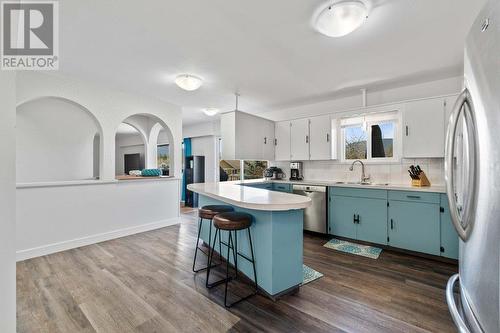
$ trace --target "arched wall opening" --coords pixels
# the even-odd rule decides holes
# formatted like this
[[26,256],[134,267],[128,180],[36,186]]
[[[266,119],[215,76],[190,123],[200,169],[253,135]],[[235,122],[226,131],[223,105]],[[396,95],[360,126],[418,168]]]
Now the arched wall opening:
[[92,113],[80,104],[67,99],[55,97],[42,97],[17,105],[16,124],[16,182],[21,183],[52,182],[57,181],[89,180],[99,178],[101,157],[100,140],[102,136],[102,129],[99,123]]
[[124,121],[124,122],[119,125],[115,137],[115,172],[116,176],[128,175],[131,170],[141,170],[146,167],[147,145],[147,141],[140,129]]
[[[122,142],[118,139],[120,131],[123,131],[123,124],[127,124],[135,129],[138,133],[142,135],[144,144],[144,167],[148,169],[160,168],[165,176],[173,175],[174,165],[174,161],[173,157],[174,153],[170,146],[173,142],[173,137],[169,128],[163,120],[152,114],[141,113],[130,116],[123,120],[122,124],[116,130],[117,134],[116,149],[118,150]],[[123,167],[121,157],[117,157],[115,164],[117,171],[123,169],[125,175],[127,170]],[[138,145],[137,134],[136,139],[130,143]]]

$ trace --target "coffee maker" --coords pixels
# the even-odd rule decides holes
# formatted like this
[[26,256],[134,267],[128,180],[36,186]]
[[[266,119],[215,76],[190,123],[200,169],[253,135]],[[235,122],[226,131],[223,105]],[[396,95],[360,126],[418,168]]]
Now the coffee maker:
[[291,163],[290,164],[290,180],[295,180],[295,181],[299,180],[303,180],[302,173],[302,162],[293,162]]

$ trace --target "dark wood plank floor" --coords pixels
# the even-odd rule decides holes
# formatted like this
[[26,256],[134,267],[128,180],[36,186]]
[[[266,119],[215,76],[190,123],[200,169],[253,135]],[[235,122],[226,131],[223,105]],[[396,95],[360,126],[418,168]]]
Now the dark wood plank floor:
[[[18,332],[25,332],[255,332],[259,331],[290,332],[455,332],[446,306],[444,290],[447,278],[456,271],[457,266],[388,251],[384,251],[378,260],[340,253],[323,247],[325,238],[306,235],[304,242],[304,260],[307,265],[323,273],[324,277],[305,286],[295,295],[285,297],[276,303],[259,295],[229,310],[221,306],[223,299],[223,287],[209,291],[204,288],[205,274],[192,274],[191,268],[196,230],[195,211],[184,210],[182,224],[29,260],[17,264],[17,298]],[[235,284],[234,291],[242,296],[246,292],[245,284]]]

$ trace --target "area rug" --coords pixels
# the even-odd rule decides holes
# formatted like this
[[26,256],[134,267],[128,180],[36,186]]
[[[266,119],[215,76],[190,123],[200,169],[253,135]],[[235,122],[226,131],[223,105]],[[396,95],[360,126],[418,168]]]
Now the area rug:
[[302,285],[304,285],[322,277],[323,277],[323,274],[303,264],[303,281]]
[[328,248],[347,253],[353,254],[370,258],[374,259],[378,259],[379,256],[382,251],[382,249],[376,247],[358,244],[354,243],[333,238],[328,242],[324,246]]

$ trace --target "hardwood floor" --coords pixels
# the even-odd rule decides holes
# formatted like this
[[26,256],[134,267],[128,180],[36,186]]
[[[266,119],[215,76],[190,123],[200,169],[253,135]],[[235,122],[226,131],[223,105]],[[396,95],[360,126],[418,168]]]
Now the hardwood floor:
[[[196,234],[195,210],[183,209],[183,223],[178,225],[20,262],[17,266],[17,320],[19,332],[253,332],[261,331],[288,332],[455,332],[446,304],[444,290],[447,278],[457,270],[457,266],[384,250],[378,260],[340,253],[322,246],[327,240],[317,236],[306,235],[304,242],[304,263],[323,273],[324,277],[302,287],[299,293],[274,302],[262,296],[257,296],[228,310],[223,307],[223,286],[208,291],[205,287],[205,273],[192,274],[191,268]],[[231,290],[242,295],[247,292],[246,285],[237,283]]]

